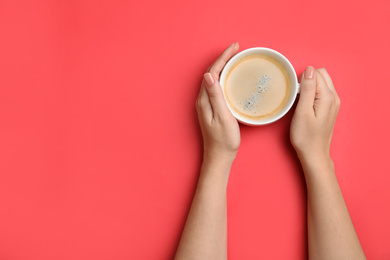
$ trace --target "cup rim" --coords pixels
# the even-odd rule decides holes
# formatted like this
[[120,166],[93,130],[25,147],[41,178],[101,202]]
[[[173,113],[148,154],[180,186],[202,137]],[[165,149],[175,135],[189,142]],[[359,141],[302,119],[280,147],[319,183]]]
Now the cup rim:
[[[298,92],[298,82],[297,75],[294,68],[289,60],[282,54],[276,50],[265,47],[254,47],[243,50],[232,57],[225,65],[221,73],[220,78],[220,83],[225,100],[226,104],[233,115],[239,122],[246,125],[255,126],[266,125],[275,122],[280,119],[285,115],[286,115],[293,105],[296,99]],[[292,86],[292,93],[289,95],[292,95],[284,108],[278,113],[275,116],[261,120],[254,120],[248,119],[238,114],[232,109],[227,101],[225,94],[224,87],[224,83],[227,73],[234,63],[246,56],[256,53],[261,53],[263,54],[267,52],[277,56],[278,60],[279,61],[283,60],[282,65],[288,64],[287,71],[292,78],[291,80],[294,86]],[[290,74],[294,74],[293,78]]]

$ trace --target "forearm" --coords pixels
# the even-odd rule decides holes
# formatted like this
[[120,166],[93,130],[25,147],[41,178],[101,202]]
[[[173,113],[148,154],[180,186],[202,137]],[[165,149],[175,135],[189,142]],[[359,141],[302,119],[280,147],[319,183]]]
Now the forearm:
[[334,260],[341,259],[365,259],[364,253],[362,249],[347,208],[336,177],[333,163],[330,158],[322,158],[317,160],[312,157],[314,162],[305,159],[301,160],[305,174],[308,198],[307,202],[308,226],[308,237],[309,259],[330,259]]
[[209,259],[227,259],[227,210],[226,193],[227,183],[232,163],[237,153],[240,143],[240,132],[238,123],[230,111],[226,104],[222,89],[219,83],[219,76],[227,61],[237,53],[239,47],[237,42],[229,46],[213,64],[209,68],[203,76],[203,79],[198,97],[196,101],[196,107],[200,126],[203,138],[204,152],[204,158],[197,187],[175,258],[176,260],[185,259],[200,259],[204,260]]
[[205,159],[203,163],[196,191],[176,255],[175,260],[186,259],[227,259],[227,212],[226,193],[227,183],[232,161],[210,160]]

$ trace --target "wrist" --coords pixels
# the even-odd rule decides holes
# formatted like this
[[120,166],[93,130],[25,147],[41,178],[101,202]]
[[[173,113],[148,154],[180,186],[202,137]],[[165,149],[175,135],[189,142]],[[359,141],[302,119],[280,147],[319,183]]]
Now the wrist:
[[204,149],[203,158],[203,162],[209,163],[210,162],[219,162],[223,164],[232,164],[236,157],[237,151],[218,150],[216,149],[210,150],[212,149]]
[[311,156],[305,155],[306,156],[300,155],[298,155],[306,178],[317,175],[327,175],[331,174],[335,172],[334,165],[333,161],[329,154],[312,154]]
[[298,156],[301,162],[303,168],[329,168],[333,169],[334,167],[332,157],[331,159],[330,155],[314,155],[310,156]]
[[211,154],[206,154],[205,152],[204,157],[202,164],[200,176],[200,182],[202,183],[206,182],[208,183],[212,182],[216,185],[222,184],[225,189],[227,185],[231,167],[234,160],[231,155],[223,155],[219,154],[218,156]]
[[326,165],[333,164],[329,151],[318,151],[302,152],[298,152],[297,150],[297,155],[303,167],[308,166],[308,167],[322,165]]

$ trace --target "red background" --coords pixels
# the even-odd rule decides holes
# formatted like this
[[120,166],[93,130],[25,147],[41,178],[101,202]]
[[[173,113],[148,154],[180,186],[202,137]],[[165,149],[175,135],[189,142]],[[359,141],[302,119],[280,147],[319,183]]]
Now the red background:
[[[229,44],[239,40],[241,49],[258,46],[273,48],[288,57],[299,74],[308,65],[327,68],[333,79],[342,102],[332,144],[332,156],[335,162],[338,179],[353,221],[368,259],[390,259],[390,219],[389,114],[389,49],[390,5],[388,0],[354,1],[282,1],[203,1],[36,1],[2,0],[0,7],[0,259],[171,259],[174,255],[194,192],[201,161],[202,143],[194,105],[203,73]],[[242,143],[232,170],[228,190],[228,243],[229,259],[307,259],[306,218],[306,190],[300,166],[288,137],[292,111],[279,121],[266,127],[241,127]]]

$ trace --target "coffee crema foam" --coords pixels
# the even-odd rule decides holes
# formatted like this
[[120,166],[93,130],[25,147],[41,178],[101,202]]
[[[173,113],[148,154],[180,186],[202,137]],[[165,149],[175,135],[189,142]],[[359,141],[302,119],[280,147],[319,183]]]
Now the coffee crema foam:
[[225,96],[231,108],[238,114],[243,117],[254,120],[260,120],[272,117],[282,110],[282,109],[288,102],[291,90],[291,81],[286,70],[280,62],[273,58],[267,55],[257,54],[253,54],[245,57],[239,60],[231,67],[226,76],[224,87]]

